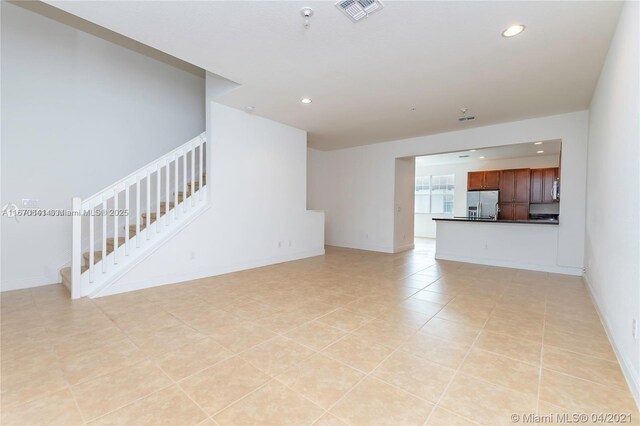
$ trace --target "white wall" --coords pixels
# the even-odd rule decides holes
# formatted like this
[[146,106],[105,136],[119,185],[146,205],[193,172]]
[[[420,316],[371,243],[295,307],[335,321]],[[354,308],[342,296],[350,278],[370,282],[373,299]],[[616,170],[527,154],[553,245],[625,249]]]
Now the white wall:
[[414,248],[414,239],[413,230],[414,226],[415,180],[415,157],[395,159],[395,177],[394,200],[395,209],[394,216],[394,252],[397,252]]
[[[467,175],[469,171],[490,170],[498,170],[522,168],[537,168],[558,167],[559,163],[559,155],[544,155],[546,156],[527,157],[506,159],[488,160],[474,160],[467,162],[461,163],[430,165],[418,165],[416,169],[416,176],[443,175],[453,174],[455,187],[454,194],[454,209],[453,216],[466,216]],[[432,219],[435,217],[442,217],[445,215],[437,214],[415,213],[415,236],[421,237],[436,238],[436,223]]]
[[[72,196],[87,197],[205,130],[204,78],[37,14],[10,3],[1,2],[2,160],[2,205],[11,202],[19,204],[23,198],[38,199],[40,208],[70,208]],[[60,282],[59,269],[71,259],[71,218],[50,217],[46,218],[22,218],[18,224],[13,219],[2,218],[1,289],[6,290]]]
[[558,226],[545,224],[521,224],[482,222],[475,223],[451,221],[437,221],[438,235],[435,258],[439,259],[539,271],[576,275],[581,275],[583,271],[579,268],[564,267],[557,264],[558,252]]
[[561,220],[558,230],[558,265],[576,268],[583,268],[586,183],[586,156],[588,112],[578,112],[464,130],[459,131],[326,152],[316,151],[310,153],[310,195],[308,201],[310,208],[324,210],[326,215],[326,243],[332,245],[387,252],[394,252],[394,167],[396,158],[529,142],[540,140],[562,139],[563,145],[562,174],[561,178],[563,189],[560,210]]
[[218,104],[212,103],[211,108],[211,129],[208,134],[210,156],[207,177],[210,207],[183,230],[129,272],[102,295],[123,291],[211,276],[234,271],[317,255],[324,254],[324,213],[306,210],[307,151],[306,132]]
[[640,6],[638,2],[626,2],[591,103],[589,132],[588,187],[586,233],[586,279],[600,312],[637,401],[640,406],[640,339],[632,336],[632,322],[634,318],[640,320],[640,131],[639,73],[640,69],[638,40],[639,35]]

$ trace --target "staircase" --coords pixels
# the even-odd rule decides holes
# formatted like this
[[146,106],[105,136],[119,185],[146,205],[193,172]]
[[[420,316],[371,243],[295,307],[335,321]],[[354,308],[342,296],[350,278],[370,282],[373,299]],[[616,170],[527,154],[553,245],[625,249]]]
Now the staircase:
[[72,298],[97,296],[160,246],[165,240],[174,235],[202,212],[207,207],[206,178],[206,139],[203,133],[193,139],[90,197],[84,200],[77,197],[73,199],[73,236],[71,265],[60,270],[61,281],[70,291]]

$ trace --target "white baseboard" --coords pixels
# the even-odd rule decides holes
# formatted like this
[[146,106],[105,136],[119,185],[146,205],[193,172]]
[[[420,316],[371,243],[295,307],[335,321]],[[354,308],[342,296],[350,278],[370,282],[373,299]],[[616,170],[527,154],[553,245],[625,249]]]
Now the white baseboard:
[[623,373],[637,406],[640,411],[640,378],[635,375],[632,367],[633,363],[620,352],[610,325],[608,318],[600,307],[598,299],[591,283],[587,275],[583,275],[583,280],[602,323],[611,345],[617,358],[618,362],[621,366]]
[[398,253],[414,249],[415,247],[414,243],[410,243],[402,246],[396,247],[394,248],[393,253]]
[[528,270],[555,273],[578,276],[582,276],[583,273],[582,268],[574,267],[568,267],[556,265],[541,265],[518,262],[469,257],[441,253],[436,250],[435,258],[439,260],[446,260],[485,265]]
[[3,292],[39,287],[59,283],[61,282],[59,271],[56,276],[48,275],[42,275],[19,279],[15,280],[3,281],[0,285],[0,292]]
[[[18,290],[38,287],[61,283],[62,280],[60,274],[60,270],[65,267],[71,266],[70,260],[65,260],[63,263],[58,262],[56,267],[52,267],[49,265],[45,269],[46,273],[36,276],[29,277],[12,280],[3,280],[0,284],[0,292]],[[64,254],[64,256],[58,256],[66,259],[70,259],[71,255],[70,252]]]
[[276,257],[271,257],[233,265],[218,266],[210,269],[202,269],[183,273],[168,275],[164,275],[131,283],[121,286],[116,282],[97,294],[90,296],[94,298],[149,288],[199,279],[266,266],[325,254],[324,248],[320,249],[298,252]]
[[393,247],[384,246],[380,246],[373,244],[364,244],[347,242],[339,241],[327,241],[324,243],[328,246],[330,246],[362,250],[369,251],[381,252],[386,253],[394,253]]

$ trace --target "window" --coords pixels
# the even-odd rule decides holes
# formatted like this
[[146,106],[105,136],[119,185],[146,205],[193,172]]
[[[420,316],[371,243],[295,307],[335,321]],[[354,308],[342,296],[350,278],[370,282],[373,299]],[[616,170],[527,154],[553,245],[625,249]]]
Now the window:
[[454,193],[454,175],[441,175],[439,176],[417,176],[415,187],[415,212],[419,213],[453,215]]
[[430,188],[431,176],[416,176],[415,201],[415,213],[430,213],[430,194],[431,190]]

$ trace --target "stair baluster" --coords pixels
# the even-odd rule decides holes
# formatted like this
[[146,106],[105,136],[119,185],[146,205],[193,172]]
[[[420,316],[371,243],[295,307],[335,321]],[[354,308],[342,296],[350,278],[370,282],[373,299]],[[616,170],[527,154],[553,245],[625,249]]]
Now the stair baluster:
[[170,161],[168,158],[165,162],[165,175],[166,173],[165,180],[165,226],[169,227],[170,223],[170,213],[169,215],[170,207],[169,205],[170,203]]
[[89,234],[89,268],[90,278],[89,280],[91,283],[94,282],[95,277],[94,272],[94,268],[95,244],[94,240],[95,234],[95,219],[94,221],[95,208],[94,206],[90,206],[89,229],[90,227]]
[[[198,158],[199,164],[198,170],[199,168],[199,187],[200,189],[203,185],[203,147],[204,147],[202,138],[201,137],[199,144],[199,154]],[[199,190],[199,200],[202,200],[203,196],[203,192]]]
[[177,152],[174,156],[174,200],[175,210],[174,208],[175,219],[177,220],[179,216],[179,209],[178,207],[179,203],[178,199],[179,185],[178,180],[179,174],[179,170],[178,155]]
[[[205,158],[206,140],[202,134],[85,200],[75,197],[72,205],[73,217],[72,258],[71,267],[61,269],[62,282],[71,290],[73,298],[103,294],[106,288],[154,250],[157,245],[168,236],[180,231],[181,224],[185,225],[205,209],[200,205],[207,205],[206,191],[202,191],[206,181]],[[96,211],[102,212],[101,235],[96,236]],[[122,207],[129,213],[120,221],[118,210]],[[153,233],[155,242],[144,244],[140,240],[150,240]],[[156,187],[154,192],[150,184],[154,174]],[[155,232],[150,231],[152,222],[156,222]],[[113,210],[113,222],[106,216]],[[85,219],[85,213],[89,213],[87,231]],[[95,274],[96,266],[101,268],[101,274]],[[131,200],[131,190],[135,191],[135,200]],[[88,243],[88,251],[83,252],[83,245]],[[128,215],[135,214],[135,223]],[[124,204],[119,198],[122,192],[124,197]],[[124,237],[120,231],[124,223]],[[179,181],[182,165],[182,183]],[[145,202],[142,197],[146,199],[146,206],[140,206]],[[182,202],[182,212],[178,211]],[[97,246],[97,238],[102,238]],[[173,208],[173,221],[170,216]],[[172,178],[172,161],[174,174]],[[131,210],[132,204],[136,210]],[[123,252],[117,252],[122,247]]]
[[[116,248],[118,245],[118,204],[119,192],[117,188],[113,192],[114,197],[114,202],[113,206],[114,212],[113,218],[114,228],[114,243]],[[118,263],[117,250],[114,249],[113,253],[114,253],[113,259],[114,265]]]
[[156,226],[156,234],[161,232],[160,220],[161,214],[161,187],[162,183],[161,176],[161,168],[159,163],[156,166],[156,220],[155,218]]
[[149,171],[147,168],[146,179],[146,208],[145,227],[146,231],[147,229],[146,235],[146,239],[149,240],[151,236],[150,228],[151,210],[151,186],[150,188],[151,176]]
[[187,150],[183,151],[183,205],[183,211],[186,212],[187,210],[187,201],[186,203],[187,195]]

